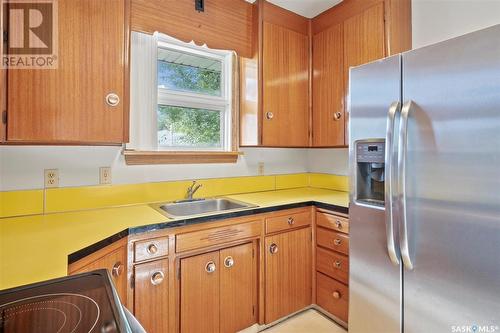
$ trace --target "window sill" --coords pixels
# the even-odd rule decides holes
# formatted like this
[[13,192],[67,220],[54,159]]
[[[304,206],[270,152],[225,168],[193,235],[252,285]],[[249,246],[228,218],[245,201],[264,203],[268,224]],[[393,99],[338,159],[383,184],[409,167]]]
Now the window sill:
[[235,151],[229,152],[215,152],[179,151],[180,152],[170,151],[144,151],[126,150],[123,152],[127,166],[128,165],[141,165],[164,164],[191,164],[214,163],[236,163],[239,156],[244,154],[242,152]]

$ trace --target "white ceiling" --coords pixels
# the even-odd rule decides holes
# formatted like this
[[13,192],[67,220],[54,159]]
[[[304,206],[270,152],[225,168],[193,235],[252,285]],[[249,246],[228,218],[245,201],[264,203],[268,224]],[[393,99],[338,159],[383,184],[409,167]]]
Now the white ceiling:
[[[308,18],[312,18],[343,1],[344,0],[267,0],[267,1],[283,8],[287,9],[300,15]],[[256,0],[245,0],[252,3]]]

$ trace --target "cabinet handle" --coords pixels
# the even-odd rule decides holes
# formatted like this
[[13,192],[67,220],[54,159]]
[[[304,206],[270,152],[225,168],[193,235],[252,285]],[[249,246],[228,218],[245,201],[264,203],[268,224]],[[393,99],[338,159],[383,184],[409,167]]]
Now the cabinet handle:
[[224,259],[224,266],[227,268],[229,268],[233,266],[234,265],[234,261],[233,257],[229,256]]
[[340,112],[335,112],[334,115],[334,120],[337,121],[341,119],[342,115],[342,113]]
[[216,266],[214,262],[213,261],[209,261],[206,265],[205,268],[206,272],[210,274],[211,273],[215,272],[216,270]]
[[342,229],[342,222],[341,224],[340,220],[336,220],[335,225],[338,229]]
[[338,246],[339,245],[342,243],[341,239],[334,239],[334,245]]
[[336,292],[335,290],[332,294],[333,298],[338,299],[340,299],[342,296],[340,292],[336,290]]
[[276,254],[278,251],[278,246],[274,243],[270,245],[269,250],[271,254]]
[[106,97],[105,99],[107,104],[112,107],[115,107],[119,105],[120,101],[120,100],[119,96],[115,93],[109,93]]
[[117,278],[118,277],[123,273],[124,267],[123,269],[123,264],[119,261],[113,265],[111,272],[113,277]]
[[159,272],[155,272],[151,277],[151,283],[154,285],[158,285],[162,283],[165,277],[163,272],[161,271],[157,271]]
[[334,266],[337,268],[340,268],[341,266],[341,262],[337,260],[337,261],[334,262]]
[[293,217],[289,217],[287,221],[290,226],[294,224],[294,218]]
[[272,120],[274,117],[274,116],[273,112],[266,112],[266,117],[268,120]]
[[148,254],[153,255],[157,253],[158,252],[158,248],[156,244],[154,243],[150,244],[147,248],[147,250]]

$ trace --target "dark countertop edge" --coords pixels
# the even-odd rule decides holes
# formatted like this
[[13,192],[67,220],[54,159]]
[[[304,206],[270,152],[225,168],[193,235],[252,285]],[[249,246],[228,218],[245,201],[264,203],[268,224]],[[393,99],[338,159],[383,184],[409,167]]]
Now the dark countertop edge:
[[68,264],[71,264],[119,240],[130,235],[177,227],[216,221],[225,219],[265,213],[295,208],[310,206],[326,209],[341,213],[348,214],[348,208],[331,204],[314,201],[307,201],[305,202],[287,204],[265,207],[258,207],[246,210],[239,211],[206,216],[188,218],[147,225],[136,227],[130,227],[89,246],[68,255]]

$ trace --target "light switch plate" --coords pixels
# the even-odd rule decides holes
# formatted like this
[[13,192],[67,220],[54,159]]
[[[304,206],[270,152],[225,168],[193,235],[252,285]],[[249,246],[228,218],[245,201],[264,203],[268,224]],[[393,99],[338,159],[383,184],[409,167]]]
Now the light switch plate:
[[111,168],[109,167],[102,167],[98,170],[100,171],[99,182],[101,184],[110,184],[112,183],[112,179]]
[[259,162],[258,165],[258,175],[264,175],[265,171],[265,166],[264,162]]
[[45,188],[55,188],[59,187],[59,176],[58,169],[45,169],[44,172],[44,184]]

